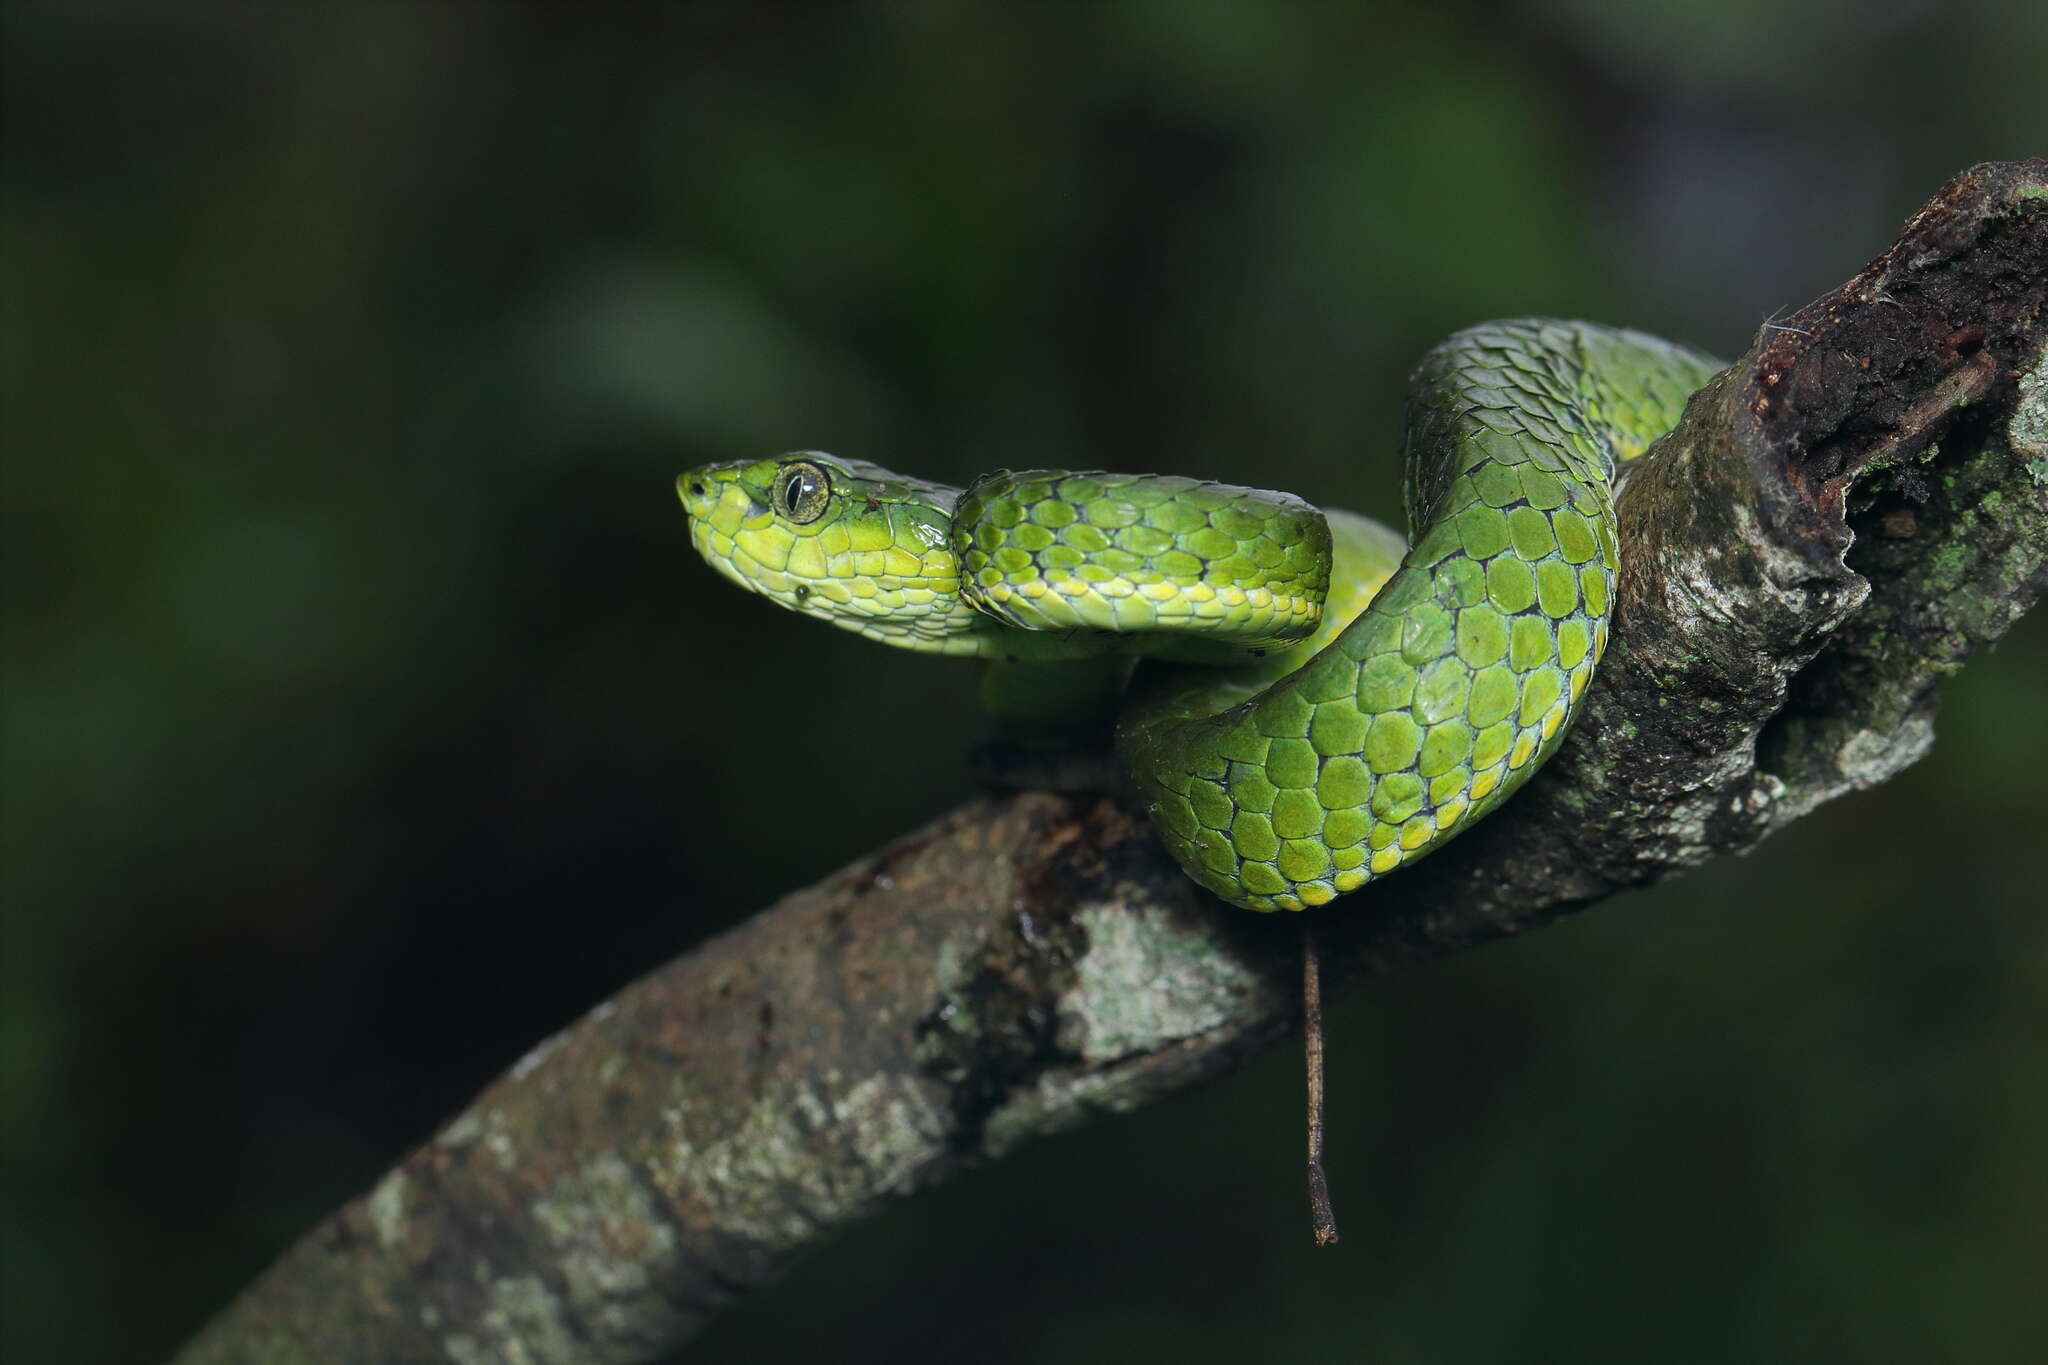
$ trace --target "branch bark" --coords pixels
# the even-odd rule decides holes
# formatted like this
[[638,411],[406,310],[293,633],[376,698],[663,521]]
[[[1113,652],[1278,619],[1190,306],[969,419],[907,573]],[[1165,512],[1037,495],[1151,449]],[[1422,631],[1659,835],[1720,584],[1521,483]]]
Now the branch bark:
[[[294,1247],[185,1349],[181,1362],[641,1362],[658,1358],[806,1248],[886,1202],[1100,1110],[1125,1109],[1213,1074],[1297,1024],[1298,924],[1226,910],[1184,880],[1134,816],[1106,798],[1027,793],[977,799],[652,973],[538,1047],[434,1138]],[[1891,248],[1840,289],[1761,331],[1746,356],[1695,396],[1679,428],[1631,468],[1619,501],[1626,552],[1614,642],[1570,741],[1503,813],[1398,879],[1392,898],[1368,890],[1317,920],[1328,972],[1337,987],[1513,932],[1757,842],[1828,799],[1887,780],[1928,749],[1939,678],[1997,639],[2048,585],[2048,163],[2034,159],[1965,171],[1910,220]]]

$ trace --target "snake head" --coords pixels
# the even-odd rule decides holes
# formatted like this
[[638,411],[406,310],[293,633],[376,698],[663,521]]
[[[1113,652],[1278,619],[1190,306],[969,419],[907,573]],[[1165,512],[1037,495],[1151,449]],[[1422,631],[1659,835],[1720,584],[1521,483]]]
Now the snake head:
[[983,630],[986,624],[959,599],[957,562],[946,535],[957,491],[897,475],[867,462],[802,450],[767,459],[705,465],[679,475],[676,489],[689,520],[692,544],[711,565],[731,581],[789,608],[886,642],[948,653],[951,636]]

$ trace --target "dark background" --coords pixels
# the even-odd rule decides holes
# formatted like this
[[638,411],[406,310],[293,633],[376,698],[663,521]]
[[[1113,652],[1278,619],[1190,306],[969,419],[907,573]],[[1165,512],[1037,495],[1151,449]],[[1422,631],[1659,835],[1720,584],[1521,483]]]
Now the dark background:
[[[1627,323],[1733,355],[1760,323],[1847,278],[1954,171],[2048,148],[2048,7],[2025,3],[1232,5],[1154,0],[1120,4],[696,5],[656,21],[545,6],[14,5],[6,12],[0,280],[6,625],[0,1095],[6,1165],[4,1331],[12,1360],[157,1360],[320,1215],[364,1186],[530,1045],[642,971],[960,798],[975,721],[963,668],[883,651],[743,598],[692,558],[670,483],[686,465],[814,445],[955,482],[991,466],[1112,466],[1254,481],[1397,518],[1398,401],[1406,368],[1439,335],[1482,318],[1537,311]],[[693,1359],[1594,1361],[2017,1360],[2048,1325],[2037,1292],[2048,1255],[2048,921],[2040,914],[2048,632],[2038,617],[1951,685],[1936,752],[1899,782],[1827,809],[1757,855],[1380,987],[1335,1013],[1331,1163],[1347,1242],[1312,1253],[1299,1196],[1298,1059],[1290,1047],[1207,1089],[1039,1146],[860,1228],[718,1324]]]

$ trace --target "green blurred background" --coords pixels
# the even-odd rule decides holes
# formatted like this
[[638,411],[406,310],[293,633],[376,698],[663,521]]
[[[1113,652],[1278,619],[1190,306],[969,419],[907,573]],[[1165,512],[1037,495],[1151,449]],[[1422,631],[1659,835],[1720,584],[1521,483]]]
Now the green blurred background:
[[[670,479],[690,464],[813,445],[941,478],[1040,464],[1176,471],[1266,484],[1398,519],[1397,407],[1406,368],[1439,335],[1482,318],[1538,311],[1629,323],[1732,355],[1761,322],[1848,277],[1955,170],[2048,149],[2048,7],[2024,3],[1232,5],[1144,0],[1118,4],[689,5],[658,18],[545,6],[13,5],[6,12],[0,284],[5,492],[4,1328],[9,1360],[158,1360],[316,1218],[358,1190],[544,1034],[696,940],[957,801],[976,725],[962,668],[888,653],[744,599],[691,558]],[[1888,787],[1830,807],[1752,857],[1385,985],[1336,1012],[1332,1166],[1347,1242],[1313,1254],[1301,1206],[1293,1048],[1200,1091],[1038,1146],[858,1229],[716,1325],[693,1360],[2018,1361],[2048,1326],[2048,932],[2039,877],[2048,633],[2038,618],[1952,684],[1934,756]]]

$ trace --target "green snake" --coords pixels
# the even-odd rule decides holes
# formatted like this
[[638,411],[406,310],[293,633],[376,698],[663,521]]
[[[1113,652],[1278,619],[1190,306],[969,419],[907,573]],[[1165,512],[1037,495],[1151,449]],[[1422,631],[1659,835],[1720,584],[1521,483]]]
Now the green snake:
[[1619,561],[1612,489],[1614,471],[1675,425],[1687,397],[1721,367],[1700,353],[1639,333],[1579,322],[1520,318],[1457,332],[1425,355],[1410,383],[1404,463],[1410,542],[1381,524],[1280,493],[1165,475],[1040,470],[991,472],[960,490],[813,451],[695,468],[677,478],[694,548],[724,576],[789,608],[902,649],[985,660],[984,694],[1013,734],[1059,736],[1077,714],[1110,700],[1117,765],[1165,845],[1192,879],[1232,904],[1265,911],[1324,904],[1438,848],[1500,804],[1556,750],[1606,646]]

